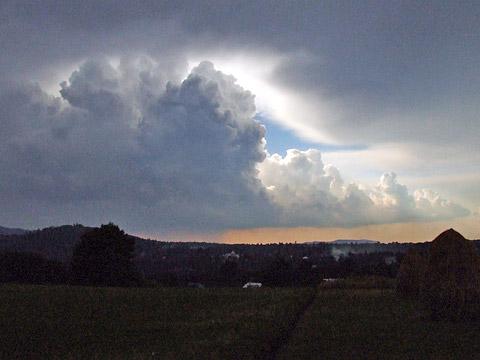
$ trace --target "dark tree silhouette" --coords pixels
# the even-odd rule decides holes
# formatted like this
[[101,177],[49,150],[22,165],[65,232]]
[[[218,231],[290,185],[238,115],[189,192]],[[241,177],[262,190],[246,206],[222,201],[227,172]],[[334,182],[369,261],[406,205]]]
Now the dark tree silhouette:
[[136,281],[135,271],[132,264],[135,242],[134,238],[128,235],[116,225],[110,223],[87,232],[82,235],[80,243],[75,247],[71,262],[71,279],[74,284],[106,286],[124,286],[133,285]]
[[273,261],[266,269],[264,277],[264,281],[267,286],[289,286],[292,282],[292,271],[291,266],[283,256],[277,256]]
[[226,260],[222,265],[220,269],[219,279],[219,283],[223,286],[232,286],[239,285],[239,281],[238,279],[240,271],[239,267],[236,261],[232,260]]

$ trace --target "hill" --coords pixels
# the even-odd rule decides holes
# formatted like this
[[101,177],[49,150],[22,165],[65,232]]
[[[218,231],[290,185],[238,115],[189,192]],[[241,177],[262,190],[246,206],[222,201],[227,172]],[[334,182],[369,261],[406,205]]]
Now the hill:
[[[0,249],[7,251],[38,254],[49,260],[57,260],[65,263],[69,262],[76,245],[80,242],[82,235],[93,228],[78,224],[74,225],[65,225],[57,227],[50,227],[39,230],[31,231],[24,231],[23,233],[3,234],[0,233]],[[154,248],[160,246],[161,242],[151,240],[147,240],[134,236],[136,245],[136,253],[141,254],[147,252],[154,252]]]
[[328,241],[317,241],[307,242],[304,244],[311,245],[325,244],[342,245],[350,245],[371,244],[381,244],[379,241],[363,239],[336,239],[338,240]]
[[78,224],[76,225],[67,225],[56,227],[51,227],[19,234],[5,235],[0,235],[0,249],[17,252],[38,254],[49,260],[58,260],[65,263],[69,261],[76,245],[80,241],[81,235],[90,228]]
[[339,245],[347,244],[351,245],[360,244],[379,244],[380,242],[378,241],[362,239],[357,240],[349,239],[339,239],[329,242],[332,244],[341,244]]
[[0,226],[0,235],[20,235],[24,234],[28,232],[28,230],[21,229],[17,228],[9,228]]

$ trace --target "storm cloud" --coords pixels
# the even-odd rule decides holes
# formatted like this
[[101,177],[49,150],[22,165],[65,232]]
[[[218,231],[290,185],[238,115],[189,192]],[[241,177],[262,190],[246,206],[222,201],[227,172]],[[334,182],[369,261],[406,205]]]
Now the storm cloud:
[[379,183],[370,192],[354,184],[345,185],[338,169],[331,165],[324,166],[319,150],[289,150],[285,159],[276,154],[271,156],[264,150],[266,129],[254,116],[256,112],[254,95],[236,84],[235,78],[216,70],[211,62],[202,62],[179,84],[166,81],[149,59],[121,62],[115,67],[107,59],[86,62],[61,84],[60,97],[49,96],[37,85],[19,84],[2,86],[0,120],[5,131],[1,135],[1,179],[2,207],[11,217],[21,214],[26,224],[79,221],[91,223],[112,219],[133,229],[202,231],[279,225],[352,226],[367,222],[388,222],[461,216],[467,213],[461,206],[443,200],[430,190],[417,191],[415,195],[419,205],[404,185],[398,184],[394,173],[384,174]]
[[31,225],[39,218],[43,220],[97,222],[109,217],[134,228],[191,229],[202,230],[261,225],[271,220],[274,211],[257,176],[256,164],[265,158],[264,144],[265,128],[255,119],[254,95],[236,85],[234,78],[216,71],[210,62],[200,63],[181,84],[165,83],[151,70],[132,71],[131,64],[122,65],[116,70],[108,62],[88,61],[72,74],[69,80],[62,83],[61,99],[46,95],[38,86],[27,85],[2,88],[0,122],[7,131],[2,132],[1,157],[2,178],[0,188],[2,195],[2,208],[12,215],[22,213]]
[[[377,223],[445,220],[467,215],[479,207],[478,177],[480,124],[478,95],[480,48],[478,40],[480,7],[477,1],[408,1],[387,3],[375,0],[356,3],[342,1],[174,2],[84,0],[80,3],[51,1],[3,1],[0,7],[0,224],[28,228],[75,222],[91,224],[113,221],[131,231],[204,231],[265,226],[352,226]],[[286,143],[287,155],[268,154],[269,134],[258,119],[265,119],[309,145],[298,150]]]
[[80,4],[51,1],[34,2],[4,1],[0,17],[3,77],[14,78],[21,76],[46,81],[60,69],[72,67],[87,58],[105,55],[149,54],[168,64],[173,74],[187,64],[189,57],[232,56],[239,53],[255,53],[259,58],[276,55],[279,59],[269,79],[274,85],[290,89],[301,89],[301,100],[294,105],[310,107],[294,122],[290,113],[276,119],[306,138],[314,137],[319,141],[331,141],[342,144],[399,141],[418,141],[435,144],[455,141],[454,135],[462,137],[472,147],[480,133],[474,123],[478,118],[477,85],[479,77],[477,66],[480,54],[480,45],[476,38],[480,29],[478,18],[480,7],[476,1],[444,1],[409,1],[386,4],[375,0],[355,4],[343,1],[328,2],[304,1],[294,3],[287,1],[268,1],[244,3],[199,1],[183,3],[140,1],[132,5],[129,1],[104,2],[87,0]]

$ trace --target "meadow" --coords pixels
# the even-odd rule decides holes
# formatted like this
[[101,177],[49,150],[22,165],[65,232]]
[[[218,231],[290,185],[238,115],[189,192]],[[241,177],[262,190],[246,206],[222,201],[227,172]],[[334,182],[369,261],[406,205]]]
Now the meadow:
[[268,288],[254,289],[223,288],[207,289],[161,288],[106,288],[58,286],[0,285],[0,359],[254,359],[269,358],[288,332],[298,313],[314,296],[314,289],[289,288],[279,289]]
[[394,291],[389,289],[320,289],[314,302],[299,322],[288,343],[283,349],[278,359],[372,359],[480,359],[480,324],[473,322],[436,322],[429,320],[428,316],[417,303],[398,298]]
[[415,302],[398,299],[393,289],[292,288],[270,288],[250,289],[228,288],[192,289],[174,288],[105,288],[58,286],[0,285],[0,358],[5,359],[428,359],[475,359],[480,353],[480,324],[472,322],[432,322]]

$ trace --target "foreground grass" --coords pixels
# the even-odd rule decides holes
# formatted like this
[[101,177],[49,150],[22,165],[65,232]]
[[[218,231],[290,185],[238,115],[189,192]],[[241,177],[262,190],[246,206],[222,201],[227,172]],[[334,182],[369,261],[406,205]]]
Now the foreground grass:
[[373,290],[327,289],[319,291],[314,303],[308,310],[296,328],[289,342],[280,355],[279,359],[434,359],[478,359],[480,355],[480,323],[449,323],[429,321],[416,304],[398,299],[393,290]]
[[207,289],[203,290],[148,288],[136,289],[3,285],[0,289],[0,359],[7,359],[252,359],[264,358],[283,335],[298,311],[313,294],[313,289]]

